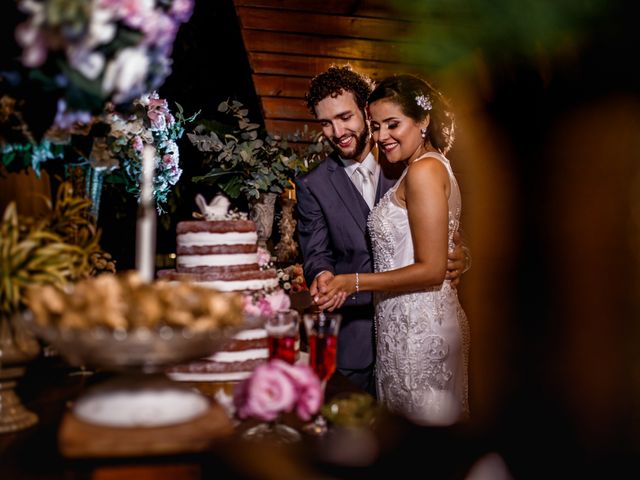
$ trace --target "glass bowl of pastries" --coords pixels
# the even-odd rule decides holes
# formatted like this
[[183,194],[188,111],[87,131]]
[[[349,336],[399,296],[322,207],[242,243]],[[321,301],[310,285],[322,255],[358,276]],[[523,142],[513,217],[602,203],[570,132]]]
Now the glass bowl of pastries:
[[135,271],[122,274],[104,274],[81,281],[64,290],[48,285],[32,286],[27,293],[28,309],[21,321],[45,342],[49,344],[73,366],[99,367],[111,370],[141,370],[145,372],[161,371],[168,366],[185,362],[214,353],[235,333],[245,327],[248,321],[243,312],[243,302],[240,295],[212,290],[186,282],[157,281],[150,283],[142,282]]

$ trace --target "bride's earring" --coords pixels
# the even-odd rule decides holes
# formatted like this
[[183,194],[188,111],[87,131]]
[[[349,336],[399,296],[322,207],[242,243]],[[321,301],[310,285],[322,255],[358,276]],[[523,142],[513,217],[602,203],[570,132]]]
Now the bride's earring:
[[425,139],[427,135],[427,128],[425,127],[423,128],[420,129],[420,130],[422,138]]

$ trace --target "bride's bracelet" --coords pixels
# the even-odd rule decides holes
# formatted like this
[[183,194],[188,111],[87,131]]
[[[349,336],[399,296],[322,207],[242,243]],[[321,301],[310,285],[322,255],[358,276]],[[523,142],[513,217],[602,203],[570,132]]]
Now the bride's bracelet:
[[464,259],[464,267],[460,273],[463,274],[467,272],[471,267],[472,263],[472,260],[469,248],[463,245],[462,247],[463,251]]
[[355,274],[355,293],[358,294],[359,292],[359,274],[357,271]]

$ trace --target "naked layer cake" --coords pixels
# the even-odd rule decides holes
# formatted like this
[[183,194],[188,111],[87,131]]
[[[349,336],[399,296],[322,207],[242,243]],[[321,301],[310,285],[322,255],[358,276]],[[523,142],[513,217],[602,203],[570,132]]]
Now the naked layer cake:
[[[225,347],[211,356],[192,363],[172,368],[168,373],[175,380],[198,382],[227,382],[246,378],[257,365],[268,359],[267,333],[259,319],[278,310],[289,308],[290,304],[289,298],[279,286],[276,269],[265,268],[264,253],[259,250],[255,222],[246,219],[246,214],[228,212],[228,202],[217,197],[207,206],[203,198],[195,199],[202,212],[202,220],[178,222],[176,232],[177,252],[175,269],[159,271],[158,277],[172,281],[187,281],[219,291],[243,293],[245,315],[253,320],[254,326],[235,335]],[[211,207],[222,202],[222,207],[212,212]]]

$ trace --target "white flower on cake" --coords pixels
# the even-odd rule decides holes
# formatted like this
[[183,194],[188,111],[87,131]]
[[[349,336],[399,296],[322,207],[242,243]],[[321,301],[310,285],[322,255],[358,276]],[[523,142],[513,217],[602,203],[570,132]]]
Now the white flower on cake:
[[195,201],[201,213],[193,213],[194,217],[203,218],[207,221],[236,220],[247,220],[247,212],[238,212],[237,210],[229,211],[230,201],[224,194],[217,194],[208,205],[202,194],[197,194]]
[[227,214],[230,203],[228,198],[221,194],[216,195],[208,205],[202,195],[198,194],[195,199],[196,202],[203,216],[207,221],[220,220],[224,220]]

